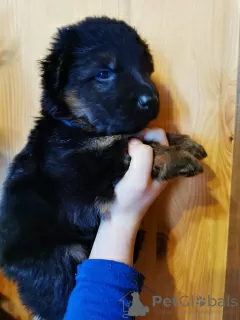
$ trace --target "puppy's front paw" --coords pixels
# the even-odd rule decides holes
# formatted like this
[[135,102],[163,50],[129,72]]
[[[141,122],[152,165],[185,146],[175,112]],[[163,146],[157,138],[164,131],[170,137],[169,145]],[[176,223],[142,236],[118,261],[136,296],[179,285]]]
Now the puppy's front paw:
[[168,153],[156,155],[154,160],[153,173],[153,178],[154,178],[160,181],[173,179],[180,176],[191,177],[203,172],[203,168],[199,162],[192,154],[187,151],[174,149],[172,149],[167,152]]
[[183,151],[184,150],[185,150],[192,154],[193,156],[200,160],[206,158],[207,156],[207,154],[204,148],[198,143],[194,141],[187,136],[183,141],[181,145]]
[[173,146],[177,146],[179,149],[187,151],[190,153],[199,160],[203,159],[203,158],[207,157],[207,154],[204,148],[198,143],[192,140],[189,136],[185,135],[181,135],[169,133],[168,132],[167,137],[169,141],[169,144]]
[[[174,163],[174,161],[171,165],[174,169],[175,165],[179,167],[178,176],[182,176],[189,177],[194,176],[198,174],[203,172],[203,168],[201,164],[197,161],[197,159],[192,156],[191,155],[190,153],[186,152],[185,153],[179,162]],[[172,170],[171,168],[170,171]]]

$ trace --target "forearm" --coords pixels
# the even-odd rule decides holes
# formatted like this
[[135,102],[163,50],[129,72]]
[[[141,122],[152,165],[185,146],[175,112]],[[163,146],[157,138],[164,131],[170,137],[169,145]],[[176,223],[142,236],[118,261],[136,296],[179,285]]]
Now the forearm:
[[133,255],[136,235],[140,224],[135,222],[130,219],[123,219],[118,217],[114,217],[114,213],[112,213],[112,217],[108,220],[105,220],[101,222],[92,250],[89,259],[102,259],[111,260],[124,263],[131,266],[133,265]]
[[127,319],[134,319],[128,315],[128,311],[131,305],[132,297],[132,293],[140,293],[143,283],[144,277],[135,269],[131,267],[133,263],[133,255],[135,240],[139,225],[134,219],[129,221],[121,218],[112,211],[111,219],[102,221],[99,228],[89,259],[83,262],[78,268],[78,273],[76,279],[76,285],[71,295],[66,315],[64,319],[74,319],[78,316],[78,319],[113,319],[122,319],[123,315]]

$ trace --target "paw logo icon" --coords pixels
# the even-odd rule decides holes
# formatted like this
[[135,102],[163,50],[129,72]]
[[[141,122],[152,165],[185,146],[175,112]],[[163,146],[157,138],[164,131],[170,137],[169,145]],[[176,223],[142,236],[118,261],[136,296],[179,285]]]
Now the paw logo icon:
[[204,297],[200,296],[196,297],[196,304],[200,306],[201,307],[205,306],[206,304],[206,299]]

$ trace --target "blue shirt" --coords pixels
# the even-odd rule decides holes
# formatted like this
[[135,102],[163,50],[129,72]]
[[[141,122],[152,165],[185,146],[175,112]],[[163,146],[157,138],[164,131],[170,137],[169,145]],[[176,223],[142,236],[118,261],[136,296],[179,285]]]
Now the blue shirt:
[[90,259],[85,261],[80,265],[78,267],[76,278],[76,285],[70,297],[66,314],[65,315],[64,320],[81,320],[85,319],[90,320],[107,320],[134,319],[134,317],[128,315],[128,311],[131,305],[132,297],[132,293],[141,291],[144,279],[143,275],[133,268],[125,264],[118,262],[107,260]]

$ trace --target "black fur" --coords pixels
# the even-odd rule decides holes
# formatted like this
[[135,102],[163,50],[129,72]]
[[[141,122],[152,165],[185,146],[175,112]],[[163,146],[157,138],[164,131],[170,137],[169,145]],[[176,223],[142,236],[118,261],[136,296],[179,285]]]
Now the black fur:
[[[17,283],[22,301],[36,315],[48,320],[59,320],[63,318],[69,295],[74,287],[77,264],[88,257],[99,225],[101,204],[113,200],[114,186],[124,174],[127,168],[124,158],[126,154],[128,139],[120,136],[106,148],[103,137],[123,133],[134,133],[145,128],[149,121],[156,117],[158,110],[158,94],[150,78],[153,68],[152,58],[147,45],[138,35],[135,30],[123,22],[105,18],[89,18],[79,23],[59,30],[54,40],[49,53],[42,63],[42,109],[41,114],[29,136],[26,146],[14,159],[5,183],[0,221],[0,261],[6,275]],[[149,104],[143,108],[139,101],[141,94],[153,97]],[[71,252],[71,245],[82,245],[77,257]],[[106,70],[110,79],[106,81],[100,78]],[[93,143],[99,138],[103,138],[97,146]]]
[[[77,265],[89,256],[98,228],[101,215],[108,212],[109,206],[114,198],[114,187],[128,169],[130,158],[127,154],[128,138],[146,127],[149,122],[157,116],[159,109],[158,93],[150,77],[153,71],[153,60],[147,45],[131,27],[120,21],[104,18],[89,18],[79,23],[59,30],[54,40],[49,53],[42,63],[42,86],[43,90],[41,115],[30,134],[26,146],[14,159],[4,186],[3,199],[0,220],[0,262],[6,276],[17,282],[22,301],[33,313],[47,320],[63,320],[69,296],[74,286]],[[154,150],[153,177],[159,180],[164,180],[180,176],[192,176],[203,171],[197,159],[201,159],[206,156],[205,150],[186,136],[168,134],[169,148],[155,143],[151,144]],[[143,237],[139,234],[137,240],[140,248]]]

